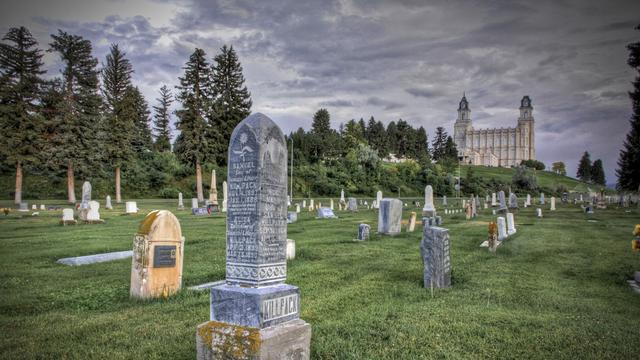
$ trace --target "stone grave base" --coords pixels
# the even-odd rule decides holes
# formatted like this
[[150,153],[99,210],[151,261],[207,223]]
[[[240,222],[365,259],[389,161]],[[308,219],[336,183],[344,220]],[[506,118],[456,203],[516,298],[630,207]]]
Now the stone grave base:
[[60,220],[60,225],[75,225],[77,224],[77,220]]
[[310,358],[311,325],[300,319],[297,319],[262,329],[256,328],[239,326],[222,322],[210,321],[199,325],[196,332],[197,360],[226,359],[271,359],[304,360]]
[[105,220],[101,219],[97,219],[99,220],[83,220],[83,223],[86,224],[101,224],[105,223]]

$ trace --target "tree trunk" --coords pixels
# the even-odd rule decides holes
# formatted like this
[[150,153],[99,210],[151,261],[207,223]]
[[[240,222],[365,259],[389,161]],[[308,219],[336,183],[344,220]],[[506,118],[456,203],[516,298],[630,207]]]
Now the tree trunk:
[[20,204],[22,201],[22,184],[23,180],[22,167],[20,162],[19,160],[16,164],[15,195],[15,201],[14,199],[15,204]]
[[199,202],[203,202],[204,200],[203,192],[202,177],[202,171],[201,166],[199,161],[196,161],[196,182],[197,194],[197,198]]
[[68,196],[68,202],[71,203],[75,203],[76,201],[74,185],[74,174],[73,165],[71,161],[69,161],[68,164],[67,174]]
[[121,203],[121,192],[120,173],[120,166],[117,166],[115,170],[115,189],[116,203]]

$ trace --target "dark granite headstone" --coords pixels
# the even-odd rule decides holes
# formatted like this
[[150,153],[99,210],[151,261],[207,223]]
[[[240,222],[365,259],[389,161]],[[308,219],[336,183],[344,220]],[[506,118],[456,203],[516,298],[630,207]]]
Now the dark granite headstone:
[[499,203],[499,207],[497,211],[500,212],[505,212],[507,211],[507,207],[506,202],[505,195],[504,191],[499,191],[498,195]]
[[451,286],[450,246],[448,229],[440,227],[432,226],[430,227],[424,227],[423,233],[423,237],[420,248],[424,266],[424,288],[443,288]]
[[207,208],[205,207],[199,207],[197,208],[192,208],[192,214],[198,216],[205,216],[209,215],[209,212]]
[[348,210],[354,212],[358,210],[358,208],[357,199],[351,197],[349,198],[348,199]]
[[358,231],[358,236],[357,240],[364,241],[369,240],[370,234],[370,225],[366,224],[359,224]]

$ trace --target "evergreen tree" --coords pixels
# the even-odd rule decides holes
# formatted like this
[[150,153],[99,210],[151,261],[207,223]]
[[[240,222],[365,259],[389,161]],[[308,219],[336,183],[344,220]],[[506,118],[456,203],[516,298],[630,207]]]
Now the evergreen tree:
[[430,157],[429,149],[428,144],[428,139],[426,131],[421,125],[415,132],[415,151],[416,159],[420,162],[423,167],[429,163]]
[[389,151],[388,140],[385,128],[381,121],[376,121],[372,116],[368,123],[366,132],[367,136],[367,140],[371,147],[377,151],[380,158],[388,157]]
[[133,135],[135,112],[131,109],[133,105],[129,90],[131,86],[131,76],[133,69],[129,60],[125,58],[125,54],[119,48],[117,44],[112,44],[102,71],[102,92],[104,97],[106,134],[105,139],[105,149],[108,155],[108,161],[115,171],[115,203],[121,203],[121,168],[132,160],[133,153],[131,143]]
[[159,152],[171,151],[171,140],[170,117],[170,113],[169,109],[173,101],[171,92],[165,84],[159,89],[160,97],[156,99],[159,105],[153,106],[154,112],[154,130],[156,134],[156,137],[154,145],[155,150]]
[[585,182],[590,182],[592,178],[591,173],[592,166],[589,153],[586,150],[579,162],[576,177]]
[[308,135],[309,155],[309,159],[314,162],[324,159],[337,153],[336,148],[336,143],[337,133],[330,127],[330,113],[325,109],[321,107],[314,115],[311,132]]
[[[633,91],[629,93],[632,104],[632,115],[630,120],[631,128],[626,137],[623,148],[620,152],[616,173],[618,177],[617,187],[621,190],[632,191],[640,191],[640,41],[628,45],[627,48],[630,52],[628,60],[628,65],[634,69],[637,74],[633,83]],[[635,29],[640,31],[640,24]]]
[[437,161],[441,159],[445,152],[446,148],[445,150],[448,135],[447,134],[443,127],[437,127],[432,144],[432,155],[433,159]]
[[177,88],[179,92],[176,97],[183,107],[175,112],[178,118],[176,126],[181,132],[176,141],[174,150],[180,160],[195,167],[196,173],[196,185],[197,197],[199,201],[204,201],[202,185],[202,163],[210,159],[211,155],[210,135],[211,131],[205,117],[210,109],[209,94],[211,87],[211,68],[207,62],[205,51],[196,48],[183,68],[185,72],[183,77],[179,78],[180,84]]
[[389,153],[397,154],[398,152],[397,141],[398,134],[397,133],[397,127],[395,122],[391,121],[387,126],[386,132],[388,143]]
[[401,119],[398,120],[397,125],[396,139],[395,141],[397,149],[397,157],[414,157],[413,151],[413,147],[415,143],[415,137],[413,128],[405,121]]
[[595,185],[596,184],[606,186],[604,169],[603,168],[603,163],[601,159],[596,159],[593,163],[591,171],[591,179]]
[[458,161],[458,151],[456,145],[451,136],[447,136],[444,149],[445,149],[443,153],[443,158],[446,160],[456,162]]
[[242,71],[242,67],[235,51],[232,46],[228,48],[225,44],[221,49],[221,53],[215,56],[212,77],[212,85],[213,107],[209,116],[211,145],[218,164],[223,165],[227,162],[228,145],[232,132],[236,126],[240,122],[250,114],[252,103],[250,93],[244,84],[245,80]]
[[132,86],[127,89],[127,96],[131,99],[131,103],[133,111],[134,132],[132,142],[133,151],[140,156],[151,151],[153,146],[152,134],[150,127],[150,113],[148,105],[144,97],[138,88]]
[[53,138],[49,142],[47,151],[50,155],[49,164],[57,169],[66,165],[67,177],[68,201],[74,203],[75,199],[74,181],[76,173],[86,178],[100,170],[99,166],[103,160],[99,142],[101,126],[100,118],[101,98],[98,92],[98,71],[96,67],[99,61],[92,56],[92,46],[89,40],[59,30],[57,35],[51,35],[53,40],[50,44],[50,50],[58,53],[64,65],[62,72],[63,98],[57,109],[58,115],[48,127],[55,129]]
[[347,122],[344,128],[343,137],[343,141],[345,145],[344,151],[347,153],[352,150],[358,148],[360,144],[364,144],[366,142],[364,138],[363,133],[360,122],[355,121],[355,119],[351,119],[351,120]]
[[16,204],[22,201],[23,166],[35,163],[39,152],[42,118],[39,113],[39,101],[42,82],[41,76],[44,72],[42,68],[42,51],[37,48],[37,42],[26,27],[11,28],[3,38],[0,44],[0,134],[0,155],[10,165],[15,167],[16,171],[14,200]]

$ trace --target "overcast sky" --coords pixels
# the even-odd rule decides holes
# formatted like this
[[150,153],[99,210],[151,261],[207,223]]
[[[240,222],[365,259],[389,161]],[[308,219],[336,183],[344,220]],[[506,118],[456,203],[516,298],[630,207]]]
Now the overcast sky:
[[[91,39],[96,56],[102,64],[111,42],[120,44],[135,68],[134,80],[152,106],[163,83],[174,87],[193,48],[203,48],[211,60],[223,44],[233,45],[238,52],[254,105],[252,111],[270,115],[287,133],[300,127],[308,129],[314,112],[322,106],[329,110],[334,128],[348,120],[373,117],[386,123],[403,118],[415,127],[424,126],[431,138],[436,126],[443,126],[452,134],[458,101],[466,91],[475,128],[516,126],[520,98],[528,94],[532,99],[536,124],[537,157],[543,162],[564,161],[572,177],[582,152],[588,150],[593,160],[603,159],[608,183],[614,183],[617,157],[629,125],[631,108],[628,96],[635,73],[626,65],[628,43],[640,40],[640,32],[633,29],[640,21],[640,1],[423,1],[419,0],[387,1],[342,0],[326,1],[136,0],[89,1],[85,0],[12,0],[3,2],[0,25],[2,35],[13,26],[27,26],[45,49],[58,28]],[[49,76],[58,76],[60,65],[55,54],[47,54],[46,61]]]

